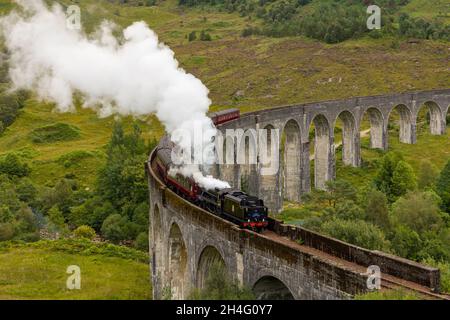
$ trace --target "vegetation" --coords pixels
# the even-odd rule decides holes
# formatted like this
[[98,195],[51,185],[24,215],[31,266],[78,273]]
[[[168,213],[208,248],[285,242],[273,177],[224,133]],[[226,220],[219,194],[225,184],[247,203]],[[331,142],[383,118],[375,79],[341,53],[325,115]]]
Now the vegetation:
[[217,262],[212,264],[209,270],[207,278],[203,289],[194,289],[191,293],[189,297],[190,300],[251,300],[255,298],[252,292],[249,288],[239,286],[239,284],[228,276],[223,264]]
[[364,294],[356,295],[355,298],[357,300],[419,300],[420,298],[419,296],[412,292],[404,290],[398,289],[394,290],[378,291],[371,292]]
[[[356,189],[351,183],[341,180],[327,182],[327,191],[314,190],[310,195],[304,197],[304,204],[297,210],[289,209],[282,213],[280,217],[289,219],[308,228],[365,248],[380,250],[398,255],[413,260],[437,266],[442,270],[442,287],[444,291],[449,292],[450,241],[450,219],[449,214],[439,194],[439,181],[445,177],[448,165],[444,167],[437,180],[428,181],[421,191],[415,181],[415,176],[413,170],[402,158],[399,154],[389,152],[381,159],[378,171],[370,184]],[[427,170],[429,166],[421,166]]]
[[[124,134],[122,123],[118,122],[114,125],[113,133],[106,152],[106,162],[98,173],[96,186],[93,190],[80,188],[79,182],[71,177],[62,178],[52,187],[35,184],[28,178],[31,170],[19,153],[8,153],[0,159],[0,240],[23,239],[21,240],[39,240],[39,230],[44,230],[54,238],[69,236],[72,229],[75,237],[93,238],[98,233],[106,239],[116,243],[123,241],[135,241],[139,235],[138,248],[146,249],[144,234],[148,233],[148,213],[146,177],[142,165],[151,149],[155,146],[155,139],[148,144],[141,138],[140,128],[136,124],[132,133]],[[67,155],[61,158],[65,166],[71,167],[76,160],[85,157],[81,152]]]
[[179,6],[211,6],[229,12],[237,12],[242,16],[246,16],[250,19],[259,20],[261,27],[247,26],[242,32],[242,36],[246,37],[253,34],[278,37],[302,35],[330,43],[337,43],[352,38],[358,38],[367,33],[374,38],[390,36],[429,39],[450,39],[450,27],[438,16],[433,17],[431,21],[428,19],[411,17],[401,10],[410,1],[400,0],[389,1],[381,0],[372,2],[380,7],[382,11],[382,29],[370,31],[365,24],[368,17],[366,13],[367,3],[348,0],[340,1],[327,0],[323,1],[299,0],[264,0],[260,1],[250,0],[179,0]]
[[[41,241],[32,244],[4,242],[0,243],[0,267],[2,271],[0,275],[0,299],[151,299],[151,292],[147,257],[141,252],[131,249],[111,245],[94,243],[84,239],[76,240]],[[69,276],[66,272],[69,265],[76,265],[80,267],[81,273],[81,290],[67,290],[66,281]]]
[[57,142],[70,141],[76,139],[80,137],[80,130],[74,126],[63,123],[58,123],[46,126],[35,129],[30,133],[30,137],[33,143],[50,143]]

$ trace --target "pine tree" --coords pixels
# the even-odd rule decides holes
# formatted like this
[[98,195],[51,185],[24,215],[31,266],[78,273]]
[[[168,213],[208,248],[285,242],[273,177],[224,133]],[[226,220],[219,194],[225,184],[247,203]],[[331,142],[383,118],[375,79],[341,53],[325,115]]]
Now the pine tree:
[[390,152],[385,155],[381,161],[381,166],[374,180],[374,183],[377,189],[387,195],[389,201],[392,202],[396,200],[396,198],[394,194],[393,179],[394,172],[397,166],[398,162],[402,160],[401,154]]
[[439,196],[441,197],[442,201],[443,210],[447,212],[448,213],[450,213],[450,160],[449,160],[441,172],[436,184],[436,190]]

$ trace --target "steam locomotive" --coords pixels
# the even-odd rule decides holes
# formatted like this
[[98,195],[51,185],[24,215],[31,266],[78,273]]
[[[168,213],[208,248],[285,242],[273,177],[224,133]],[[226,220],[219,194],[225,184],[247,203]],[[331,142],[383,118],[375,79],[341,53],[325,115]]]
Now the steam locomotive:
[[166,135],[160,142],[156,150],[155,164],[157,173],[169,188],[179,195],[198,206],[210,212],[236,224],[243,228],[247,228],[257,231],[261,231],[268,227],[268,209],[264,204],[263,200],[251,196],[240,190],[230,188],[222,189],[207,190],[201,187],[191,178],[185,177],[178,173],[174,173],[170,171],[172,165],[171,156],[172,145],[169,139]]

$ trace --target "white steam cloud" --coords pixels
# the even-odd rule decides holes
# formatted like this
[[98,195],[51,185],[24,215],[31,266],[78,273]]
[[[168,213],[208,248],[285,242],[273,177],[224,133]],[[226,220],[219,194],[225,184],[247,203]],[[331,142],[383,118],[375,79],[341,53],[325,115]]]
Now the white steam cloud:
[[[66,23],[66,16],[60,5],[53,5],[50,9],[40,0],[16,0],[22,10],[0,18],[0,31],[11,54],[10,61],[10,74],[14,87],[34,90],[40,99],[54,101],[61,112],[73,111],[73,94],[79,91],[85,98],[84,107],[95,108],[102,117],[114,114],[139,116],[154,113],[159,118],[174,141],[183,149],[183,140],[175,132],[181,130],[192,132],[195,123],[200,123],[206,134],[200,143],[208,143],[216,131],[212,122],[206,115],[211,102],[208,97],[208,90],[199,79],[181,69],[171,50],[159,41],[157,35],[143,22],[134,23],[123,31],[123,41],[119,42],[113,35],[114,24],[104,21],[94,35],[88,36],[81,31],[68,29]],[[207,188],[228,187],[228,184],[201,174],[197,165],[182,169],[183,174],[193,176],[200,185]]]

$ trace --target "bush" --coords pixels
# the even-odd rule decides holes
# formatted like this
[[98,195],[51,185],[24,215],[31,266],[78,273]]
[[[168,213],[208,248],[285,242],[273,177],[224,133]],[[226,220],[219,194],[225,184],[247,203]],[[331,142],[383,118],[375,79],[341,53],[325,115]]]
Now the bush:
[[30,133],[31,140],[35,143],[49,143],[74,140],[80,137],[80,130],[76,127],[68,124],[62,123],[57,123],[55,124],[46,126],[35,129]]
[[392,182],[392,194],[397,197],[405,195],[409,191],[415,190],[417,187],[416,176],[415,178],[414,172],[412,168],[409,164],[404,161],[399,161],[393,173]]
[[406,196],[399,199],[398,201],[394,203],[392,212],[393,218],[396,223],[405,225],[406,226],[420,234],[430,230],[438,231],[443,226],[443,222],[438,205],[438,199],[436,199],[436,195],[431,192],[409,192]]
[[421,162],[420,169],[418,176],[418,187],[422,190],[429,188],[431,188],[436,182],[439,175],[439,173],[437,169],[430,161],[426,160],[425,160]]
[[365,215],[368,220],[378,226],[384,230],[388,230],[390,227],[388,202],[385,194],[377,190],[370,190],[367,194],[365,198],[365,204],[366,202],[365,211]]
[[134,245],[136,249],[148,252],[149,248],[149,244],[148,233],[146,232],[140,232],[136,238]]
[[85,238],[90,240],[94,238],[96,235],[95,230],[89,226],[83,225],[73,231],[73,234],[78,238]]
[[394,230],[393,237],[391,240],[391,245],[396,254],[402,257],[410,259],[417,260],[422,246],[422,242],[419,236],[416,232],[405,226],[400,225]]
[[189,42],[196,40],[197,36],[196,35],[196,31],[191,31],[193,32],[189,33],[188,38]]
[[11,240],[14,236],[14,226],[10,223],[0,223],[0,241],[2,241]]
[[211,41],[212,39],[210,34],[203,30],[202,29],[200,36],[200,40],[203,41]]
[[127,239],[127,234],[126,225],[127,219],[118,214],[112,214],[105,219],[102,225],[101,230],[103,236],[107,239],[115,243],[117,243],[123,240]]
[[439,268],[440,272],[440,277],[441,291],[448,294],[450,293],[450,263],[448,262],[438,262],[430,258],[423,260],[422,263],[429,265],[433,267]]
[[321,228],[321,231],[331,236],[346,242],[369,249],[384,250],[388,248],[388,243],[382,231],[377,227],[371,224],[361,220],[349,221],[351,220],[333,219],[324,223]]
[[28,164],[22,162],[18,156],[12,153],[8,153],[3,159],[0,159],[0,174],[5,174],[9,176],[13,176],[22,177],[29,175],[30,171]]

